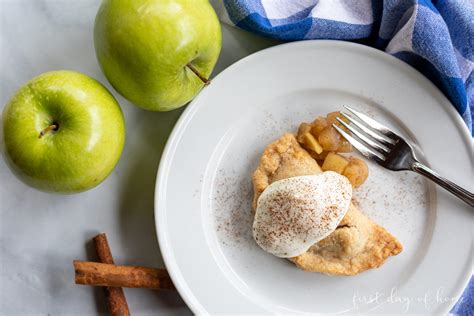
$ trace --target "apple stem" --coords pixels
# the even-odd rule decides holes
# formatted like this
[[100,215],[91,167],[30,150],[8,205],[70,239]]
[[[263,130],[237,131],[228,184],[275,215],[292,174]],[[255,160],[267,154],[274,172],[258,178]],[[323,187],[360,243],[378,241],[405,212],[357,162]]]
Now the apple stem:
[[52,130],[53,131],[55,131],[60,127],[56,124],[51,124],[41,131],[38,138],[42,138],[45,134]]
[[211,81],[200,74],[196,68],[190,63],[189,63],[185,66],[188,67],[204,84],[205,85],[209,85]]

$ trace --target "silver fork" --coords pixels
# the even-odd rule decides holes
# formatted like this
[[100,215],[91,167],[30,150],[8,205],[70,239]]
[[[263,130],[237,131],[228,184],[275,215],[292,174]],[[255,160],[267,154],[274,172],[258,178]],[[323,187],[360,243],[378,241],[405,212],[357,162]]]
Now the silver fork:
[[414,171],[428,178],[444,188],[471,206],[474,206],[474,194],[445,178],[418,161],[410,144],[403,138],[395,133],[387,127],[364,114],[347,106],[343,106],[349,111],[351,115],[343,112],[341,114],[350,124],[346,123],[342,118],[336,118],[339,123],[352,133],[351,135],[335,124],[331,125],[364,156],[374,161],[383,167],[394,171],[409,170]]

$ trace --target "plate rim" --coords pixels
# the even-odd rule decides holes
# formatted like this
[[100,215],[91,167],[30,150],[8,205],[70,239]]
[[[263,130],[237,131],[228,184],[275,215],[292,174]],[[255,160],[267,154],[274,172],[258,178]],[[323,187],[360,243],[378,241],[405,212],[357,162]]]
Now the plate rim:
[[[181,297],[194,314],[208,314],[206,310],[199,302],[194,295],[184,279],[172,253],[165,229],[162,223],[166,223],[166,212],[159,193],[166,188],[166,182],[165,171],[170,163],[170,157],[178,145],[180,140],[180,135],[184,130],[188,121],[191,120],[198,108],[199,93],[186,107],[175,124],[168,138],[160,159],[155,183],[154,196],[154,213],[155,229],[158,241],[159,248],[166,268],[177,290]],[[287,48],[288,46],[292,46],[296,49],[305,46],[338,46],[346,48],[350,50],[359,49],[368,53],[373,53],[377,55],[386,62],[391,63],[398,67],[404,68],[418,79],[425,81],[428,85],[431,92],[437,94],[435,97],[444,101],[442,106],[447,112],[449,118],[452,119],[462,133],[462,142],[472,146],[472,139],[469,130],[451,102],[439,88],[431,81],[416,69],[412,66],[393,56],[385,52],[366,45],[350,42],[334,40],[305,40],[280,44],[253,53],[235,62],[216,75],[212,80],[218,80],[221,75],[233,71],[238,67],[253,60],[263,54]],[[462,285],[456,292],[456,297],[460,297],[469,281],[472,273],[468,273],[461,276],[463,280]],[[448,309],[441,311],[446,314],[456,304],[452,303]]]

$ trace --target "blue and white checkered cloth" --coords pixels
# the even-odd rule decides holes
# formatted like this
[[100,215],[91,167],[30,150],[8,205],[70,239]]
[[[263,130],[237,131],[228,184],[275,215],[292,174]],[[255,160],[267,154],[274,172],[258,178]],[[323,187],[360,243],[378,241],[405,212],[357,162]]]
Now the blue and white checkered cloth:
[[356,41],[382,50],[412,65],[437,85],[451,101],[472,133],[473,129],[474,97],[474,0],[309,0],[223,0],[228,16],[233,24],[246,30],[265,36],[282,40],[330,39]]
[[[226,12],[220,12],[222,18],[246,30],[265,36],[282,40],[330,39],[356,41],[382,50],[412,65],[437,85],[451,101],[460,114],[473,135],[474,93],[474,0],[311,0],[223,0]],[[459,301],[451,310],[451,314],[467,316],[474,316],[474,279],[472,279]]]

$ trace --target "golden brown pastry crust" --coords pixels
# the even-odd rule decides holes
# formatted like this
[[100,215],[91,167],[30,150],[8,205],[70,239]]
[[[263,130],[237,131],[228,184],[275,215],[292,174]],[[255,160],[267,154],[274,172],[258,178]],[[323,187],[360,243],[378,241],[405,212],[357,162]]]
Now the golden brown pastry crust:
[[258,198],[268,185],[276,181],[290,177],[316,174],[322,172],[316,161],[310,156],[308,152],[301,147],[293,134],[286,133],[279,139],[267,146],[260,160],[260,164],[254,173],[252,178],[254,190],[253,208],[255,211]]
[[338,227],[331,235],[312,246],[308,251],[294,258],[290,258],[297,266],[306,271],[319,272],[334,275],[355,275],[372,268],[376,268],[382,265],[389,256],[396,255],[402,251],[402,247],[398,240],[390,234],[382,227],[372,221],[356,208],[352,204],[350,209]]
[[[334,275],[354,275],[383,264],[388,257],[400,253],[402,249],[402,244],[382,227],[371,220],[351,204],[350,208],[336,230],[327,237],[314,245],[306,252],[296,257],[288,259],[305,271],[317,272]],[[322,172],[319,166],[306,150],[299,145],[294,135],[288,133],[267,146],[261,158],[260,163],[253,175],[254,196],[253,205],[254,211],[258,198],[268,185],[275,181],[295,176],[316,174]]]

